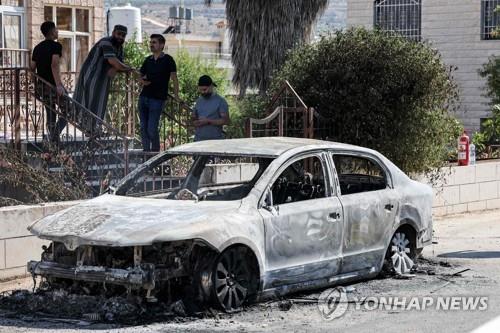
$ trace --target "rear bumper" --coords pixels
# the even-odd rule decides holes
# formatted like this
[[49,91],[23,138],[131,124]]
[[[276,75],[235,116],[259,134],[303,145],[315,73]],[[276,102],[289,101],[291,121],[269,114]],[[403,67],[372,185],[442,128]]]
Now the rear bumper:
[[141,288],[148,289],[153,289],[157,280],[161,280],[162,270],[156,270],[153,264],[143,264],[140,268],[128,269],[117,269],[95,266],[83,266],[77,267],[64,265],[48,261],[30,261],[27,265],[28,271],[34,275],[48,277],[52,277],[91,282],[107,283],[128,286],[137,289]]

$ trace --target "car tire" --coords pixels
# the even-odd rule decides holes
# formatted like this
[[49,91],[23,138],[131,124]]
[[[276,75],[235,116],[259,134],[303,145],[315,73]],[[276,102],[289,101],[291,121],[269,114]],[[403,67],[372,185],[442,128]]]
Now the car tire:
[[214,263],[212,275],[212,290],[213,300],[216,305],[224,311],[229,313],[241,310],[242,306],[254,300],[258,287],[258,277],[255,257],[249,248],[242,246],[236,246],[228,249],[221,253],[216,259]]
[[415,240],[409,228],[399,228],[394,234],[391,239],[386,256],[386,261],[390,269],[397,274],[402,275],[410,273],[415,263],[416,257],[417,257],[416,252]]

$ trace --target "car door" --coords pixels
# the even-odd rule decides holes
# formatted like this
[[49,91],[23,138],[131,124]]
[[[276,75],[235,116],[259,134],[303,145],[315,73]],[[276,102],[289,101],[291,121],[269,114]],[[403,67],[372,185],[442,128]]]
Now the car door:
[[364,270],[375,271],[380,263],[386,251],[387,240],[390,236],[393,224],[398,208],[398,197],[392,186],[390,175],[387,168],[377,159],[373,156],[356,153],[337,153],[333,152],[331,156],[336,170],[337,179],[340,189],[340,200],[342,204],[344,213],[344,231],[342,249],[343,258],[341,272],[346,273]]
[[342,226],[343,216],[341,204],[333,188],[331,181],[329,166],[326,162],[326,154],[315,153],[298,157],[290,160],[281,167],[272,179],[268,188],[267,201],[259,211],[264,220],[266,265],[268,272],[265,288],[269,288],[330,277],[338,273],[340,266],[340,252],[342,236]]

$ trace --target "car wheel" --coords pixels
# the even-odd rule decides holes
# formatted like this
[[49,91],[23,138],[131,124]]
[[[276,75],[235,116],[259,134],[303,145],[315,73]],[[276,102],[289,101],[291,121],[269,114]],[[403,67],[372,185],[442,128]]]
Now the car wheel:
[[388,251],[388,256],[389,262],[396,273],[401,274],[408,274],[411,270],[414,265],[415,255],[415,246],[411,238],[408,233],[403,230],[398,230],[393,236],[390,243]]
[[226,312],[234,312],[239,310],[247,302],[255,296],[258,284],[258,280],[256,274],[255,260],[250,250],[245,247],[233,247],[221,253],[215,261],[213,275],[213,293],[216,304]]

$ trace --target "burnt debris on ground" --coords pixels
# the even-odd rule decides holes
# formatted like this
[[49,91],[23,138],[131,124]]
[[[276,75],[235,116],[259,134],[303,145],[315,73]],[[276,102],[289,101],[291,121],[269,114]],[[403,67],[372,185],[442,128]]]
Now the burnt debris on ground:
[[[209,308],[201,308],[194,302],[187,297],[167,302],[146,302],[142,297],[121,295],[109,297],[87,295],[83,292],[75,292],[70,288],[64,288],[46,290],[43,286],[34,292],[26,290],[19,290],[7,292],[0,294],[0,316],[9,318],[25,320],[29,317],[33,320],[57,321],[81,325],[91,325],[95,323],[106,323],[124,325],[137,325],[158,322],[183,322],[190,321],[200,318],[208,318],[219,319],[231,315]],[[415,276],[428,276],[432,279],[461,277],[469,269],[443,261],[438,261],[427,258],[419,258],[408,277],[410,279]],[[250,306],[249,310],[271,308],[275,307],[282,311],[288,311],[296,304],[312,304],[317,302],[317,291],[308,293],[294,294],[254,306]],[[367,288],[373,292],[377,288],[389,290],[394,283],[401,284],[405,281],[388,283],[392,279],[402,279],[392,271],[383,271],[379,277],[379,283],[373,280],[356,284],[356,287],[348,287],[347,292],[356,293],[363,292]]]
[[16,319],[24,319],[28,317],[51,321],[58,319],[62,322],[75,320],[83,325],[95,323],[113,323],[127,325],[144,324],[161,321],[183,322],[210,316],[211,312],[207,310],[195,312],[181,300],[169,304],[161,302],[153,303],[144,302],[141,298],[116,296],[108,298],[101,296],[93,296],[69,293],[61,289],[49,291],[40,290],[33,292],[26,290],[19,290],[7,292],[0,295],[0,316]]

